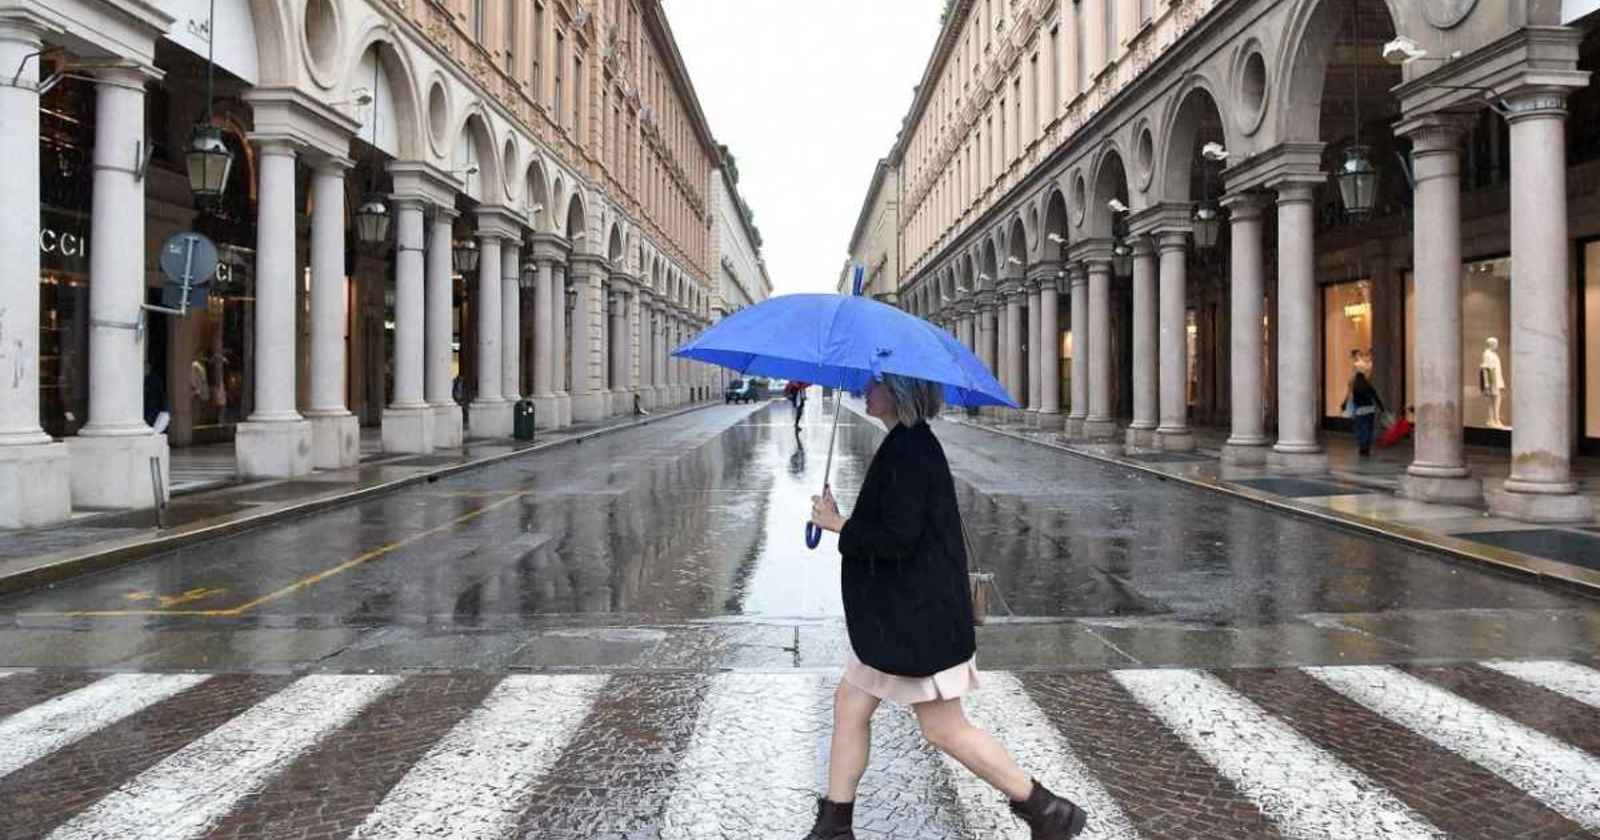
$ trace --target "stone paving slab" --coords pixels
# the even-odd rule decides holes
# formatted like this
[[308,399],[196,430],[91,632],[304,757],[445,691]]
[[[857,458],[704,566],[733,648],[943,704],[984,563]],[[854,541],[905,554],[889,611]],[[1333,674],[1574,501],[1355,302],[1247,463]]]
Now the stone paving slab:
[[[834,672],[755,671],[558,675],[418,673],[325,675],[199,673],[158,692],[164,674],[93,675],[0,670],[0,838],[90,838],[434,837],[665,840],[800,837],[826,779]],[[1453,665],[1351,666],[1293,669],[1125,669],[1058,674],[990,670],[963,703],[968,718],[993,734],[1037,779],[1090,810],[1089,838],[1462,838],[1468,840],[1595,838],[1600,830],[1600,671],[1593,660],[1491,661]],[[856,835],[874,840],[1023,840],[1028,831],[1007,812],[1003,797],[923,739],[913,710],[887,703],[874,716],[872,749],[857,805]],[[115,714],[83,699],[108,690],[123,698]]]

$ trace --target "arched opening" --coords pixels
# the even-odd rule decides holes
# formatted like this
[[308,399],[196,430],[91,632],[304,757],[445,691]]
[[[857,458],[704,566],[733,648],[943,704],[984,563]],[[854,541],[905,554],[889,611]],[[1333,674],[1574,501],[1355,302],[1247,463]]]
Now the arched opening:
[[1107,149],[1100,158],[1094,174],[1092,193],[1086,208],[1086,227],[1089,237],[1096,239],[1111,239],[1117,235],[1128,207],[1130,190],[1127,176],[1120,153],[1113,149]]
[[580,241],[587,237],[586,226],[585,209],[580,196],[575,194],[569,199],[565,220],[565,234],[575,250],[581,250]]
[[1017,218],[1012,221],[1008,235],[1007,264],[1002,270],[1005,277],[1012,278],[1019,278],[1025,273],[1028,264],[1027,253],[1027,236],[1021,219]]
[[980,259],[979,288],[986,289],[993,289],[999,276],[996,249],[992,239],[985,239],[982,254]]
[[550,194],[542,164],[536,159],[531,161],[526,174],[524,187],[527,213],[534,230],[547,233],[551,231],[551,220],[554,216]]
[[473,201],[486,204],[494,204],[502,195],[503,191],[495,188],[500,182],[497,172],[495,149],[488,127],[480,115],[474,114],[468,117],[457,134],[452,153],[452,173],[462,185],[462,192]]
[[623,240],[619,224],[613,224],[609,236],[607,254],[613,271],[619,271],[623,269],[622,261],[623,253]]
[[1057,189],[1052,191],[1046,203],[1044,226],[1044,241],[1041,246],[1041,253],[1045,260],[1059,263],[1065,260],[1068,243],[1068,218],[1065,196]]

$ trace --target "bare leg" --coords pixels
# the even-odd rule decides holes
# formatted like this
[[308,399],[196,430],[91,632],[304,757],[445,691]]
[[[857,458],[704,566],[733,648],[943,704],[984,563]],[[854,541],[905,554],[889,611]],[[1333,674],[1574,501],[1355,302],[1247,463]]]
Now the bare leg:
[[835,694],[834,723],[830,749],[827,799],[837,803],[851,803],[855,800],[859,783],[867,767],[870,748],[871,730],[871,718],[880,703],[879,699],[856,688],[847,681],[841,679]]
[[1002,744],[986,732],[974,726],[966,719],[959,700],[937,700],[913,705],[923,734],[930,744],[958,761],[975,774],[1014,801],[1026,800],[1034,787],[1031,776],[1020,768]]

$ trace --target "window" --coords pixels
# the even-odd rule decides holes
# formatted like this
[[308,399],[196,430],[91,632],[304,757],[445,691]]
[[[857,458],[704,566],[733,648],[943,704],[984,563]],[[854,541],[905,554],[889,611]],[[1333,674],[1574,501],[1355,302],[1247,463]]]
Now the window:
[[574,70],[572,126],[579,138],[579,143],[583,142],[583,131],[584,127],[582,123],[583,103],[583,92],[584,72],[582,58],[574,58]]
[[505,17],[502,36],[504,43],[504,69],[507,74],[514,77],[516,69],[515,59],[518,36],[518,18],[517,9],[519,5],[518,0],[503,0]]
[[999,113],[999,133],[993,142],[995,157],[993,171],[996,176],[1005,169],[1005,163],[1008,158],[1008,150],[1010,137],[1007,124],[1007,117],[1008,109],[1006,100],[1002,98],[999,103],[998,109]]
[[481,46],[485,40],[485,32],[486,14],[485,10],[486,0],[472,0],[470,14],[470,22],[474,39]]
[[536,102],[543,102],[544,87],[541,73],[543,61],[543,46],[545,34],[545,9],[543,3],[535,3],[534,11],[531,51],[531,64],[529,70],[528,82]]
[[1153,17],[1154,5],[1154,0],[1139,0],[1139,24],[1145,24],[1151,21]]
[[1022,93],[1022,80],[1018,78],[1013,81],[1013,103],[1014,113],[1013,126],[1014,138],[1012,148],[1013,156],[1020,156],[1025,142],[1023,113],[1024,99]]
[[1039,104],[1044,92],[1040,84],[1039,67],[1039,57],[1036,53],[1030,60],[1030,75],[1029,80],[1031,88],[1030,105],[1031,112],[1029,116],[1028,127],[1028,137],[1030,141],[1037,137],[1040,132],[1040,114],[1044,111]]
[[1117,0],[1104,0],[1104,7],[1103,12],[1105,31],[1104,62],[1107,66],[1112,63],[1117,53],[1117,19],[1116,10]]
[[1080,93],[1087,87],[1088,79],[1088,71],[1086,17],[1082,4],[1087,0],[1074,0],[1073,24],[1075,39],[1075,81],[1073,89],[1074,96]]
[[625,152],[622,114],[620,104],[614,104],[612,114],[612,125],[614,134],[613,143],[613,155],[612,164],[619,180],[623,178],[622,172],[625,165]]
[[562,120],[565,54],[565,39],[563,34],[557,33],[555,39],[555,45],[553,59],[554,79],[552,101],[552,116],[559,125]]

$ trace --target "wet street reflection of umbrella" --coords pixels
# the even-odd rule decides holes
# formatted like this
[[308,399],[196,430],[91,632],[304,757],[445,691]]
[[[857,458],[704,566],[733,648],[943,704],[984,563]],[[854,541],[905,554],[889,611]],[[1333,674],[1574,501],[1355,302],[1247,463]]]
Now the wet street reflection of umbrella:
[[[947,405],[969,407],[992,405],[1018,407],[984,365],[950,333],[894,307],[867,298],[828,294],[800,294],[775,297],[727,317],[672,352],[673,356],[723,366],[743,374],[805,381],[835,389],[836,403],[823,489],[827,490],[839,415],[838,392],[864,392],[872,381],[886,372],[944,384]],[[807,522],[807,544],[814,548],[820,542],[821,530]]]

